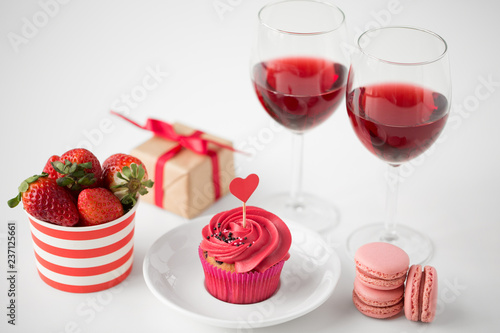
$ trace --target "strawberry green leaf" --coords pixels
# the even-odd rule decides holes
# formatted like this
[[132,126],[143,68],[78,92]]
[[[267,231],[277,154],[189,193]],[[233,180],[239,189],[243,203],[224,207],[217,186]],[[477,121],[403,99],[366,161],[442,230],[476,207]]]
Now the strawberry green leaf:
[[121,172],[117,172],[117,177],[120,179],[125,180],[123,181],[128,181],[129,179],[124,177]]
[[130,167],[126,166],[122,168],[122,173],[125,177],[129,179],[132,178],[132,175]]
[[121,200],[122,204],[125,205],[135,205],[136,201],[136,199],[130,194],[126,194]]
[[26,179],[25,182],[29,184],[30,184],[36,181],[40,176],[39,175],[35,175],[33,176],[32,176]]
[[82,178],[78,179],[77,183],[84,186],[92,185],[96,180],[93,173],[86,173]]
[[78,164],[74,163],[69,167],[68,172],[69,174],[73,173],[77,170],[78,166]]
[[145,175],[145,171],[143,167],[141,166],[143,165],[139,165],[138,169],[138,173],[137,177],[140,181],[141,180],[143,179]]
[[59,186],[61,186],[65,187],[70,185],[74,183],[74,179],[68,176],[60,178],[59,177],[56,181]]
[[69,171],[71,167],[72,163],[68,160],[66,160],[64,164],[64,169],[63,167],[64,174],[69,174]]
[[73,178],[78,178],[76,179],[84,177],[86,174],[84,170],[80,169],[77,170],[77,171],[70,173]]
[[92,162],[85,162],[87,163],[83,163],[79,164],[80,167],[84,169],[88,169],[92,168]]
[[64,173],[64,163],[63,163],[59,161],[53,161],[55,162],[51,162],[51,164],[55,171],[59,173]]
[[21,193],[20,192],[17,196],[7,201],[9,207],[12,208],[16,207],[21,201],[22,197]]
[[130,167],[132,171],[132,175],[135,177],[137,177],[137,164],[133,163],[130,166]]
[[26,180],[22,182],[18,188],[18,192],[22,193],[28,190],[29,186],[28,182]]

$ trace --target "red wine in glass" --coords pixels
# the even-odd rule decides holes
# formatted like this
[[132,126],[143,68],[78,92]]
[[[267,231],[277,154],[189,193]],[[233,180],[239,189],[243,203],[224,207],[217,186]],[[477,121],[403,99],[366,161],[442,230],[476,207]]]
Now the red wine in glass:
[[300,132],[310,129],[322,123],[336,110],[345,92],[345,85],[347,70],[345,66],[322,58],[304,57],[287,57],[259,63],[253,67],[253,77],[254,87],[259,100],[269,115],[278,122],[289,129]]
[[448,102],[445,96],[422,87],[410,84],[400,83],[386,83],[356,88],[347,95],[346,104],[349,117],[355,132],[366,148],[380,158],[389,163],[398,165],[417,156],[426,150],[436,140],[446,123],[448,106]]

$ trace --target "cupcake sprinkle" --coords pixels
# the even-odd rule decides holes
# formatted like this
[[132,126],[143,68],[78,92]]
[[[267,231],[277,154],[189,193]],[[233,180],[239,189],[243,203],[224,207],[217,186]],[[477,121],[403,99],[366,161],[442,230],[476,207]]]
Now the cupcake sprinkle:
[[[227,230],[227,229],[222,230],[224,231],[219,231],[218,233],[214,233],[208,236],[206,236],[207,240],[208,240],[212,237],[224,242],[228,244],[231,244],[235,246],[240,246],[244,244],[246,244],[242,241],[247,240],[247,237],[233,237],[233,233],[232,232]],[[220,228],[220,223],[218,225]],[[216,230],[216,228],[213,229]]]

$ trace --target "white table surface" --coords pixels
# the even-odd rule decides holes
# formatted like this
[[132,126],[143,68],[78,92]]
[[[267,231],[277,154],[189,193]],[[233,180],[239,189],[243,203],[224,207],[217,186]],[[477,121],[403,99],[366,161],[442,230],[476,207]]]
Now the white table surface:
[[[249,55],[257,10],[268,1],[232,0],[162,1],[83,1],[31,0],[27,1],[0,1],[0,92],[2,173],[0,240],[0,332],[202,332],[236,331],[211,326],[191,320],[162,304],[147,288],[142,273],[142,262],[149,247],[158,237],[174,227],[190,222],[145,203],[137,211],[134,268],[124,284],[105,292],[90,294],[70,294],[53,289],[42,282],[36,271],[28,223],[21,208],[9,209],[5,201],[14,196],[20,181],[40,171],[49,156],[85,144],[102,160],[115,152],[127,152],[150,136],[108,113],[113,106],[141,123],[148,117],[181,122],[232,140],[238,148],[255,151],[254,157],[236,156],[237,174],[241,177],[253,172],[260,174],[261,184],[252,198],[252,204],[260,205],[265,197],[275,191],[287,189],[289,181],[290,134],[273,125],[254,95],[249,77]],[[498,1],[432,1],[390,0],[360,1],[338,0],[337,4],[345,11],[352,40],[367,27],[392,24],[421,26],[439,33],[449,44],[453,83],[452,111],[446,129],[431,151],[406,167],[400,191],[398,216],[401,222],[429,234],[437,250],[429,263],[437,268],[440,280],[438,317],[429,325],[410,322],[402,316],[392,320],[376,320],[361,315],[353,306],[351,299],[354,268],[344,249],[346,236],[358,226],[383,218],[385,197],[385,165],[367,152],[355,136],[347,118],[344,104],[328,121],[306,135],[305,189],[336,202],[342,213],[341,224],[326,238],[341,258],[342,274],[334,293],[323,305],[305,316],[280,325],[253,330],[260,332],[354,332],[369,329],[373,332],[491,332],[500,324],[497,300],[500,294],[496,284],[499,273],[500,233],[500,163],[496,123],[500,122],[499,9]],[[7,323],[7,221],[17,222],[17,244],[16,327]],[[203,213],[209,215],[239,205],[232,196],[226,196]]]

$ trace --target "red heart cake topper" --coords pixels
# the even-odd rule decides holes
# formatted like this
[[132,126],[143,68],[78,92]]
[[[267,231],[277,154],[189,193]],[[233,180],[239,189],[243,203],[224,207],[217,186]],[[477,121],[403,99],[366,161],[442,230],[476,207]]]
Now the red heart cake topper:
[[230,191],[232,194],[243,202],[246,203],[249,198],[253,193],[257,187],[259,183],[259,177],[255,174],[249,174],[245,179],[239,178],[234,178],[231,182],[229,186]]

